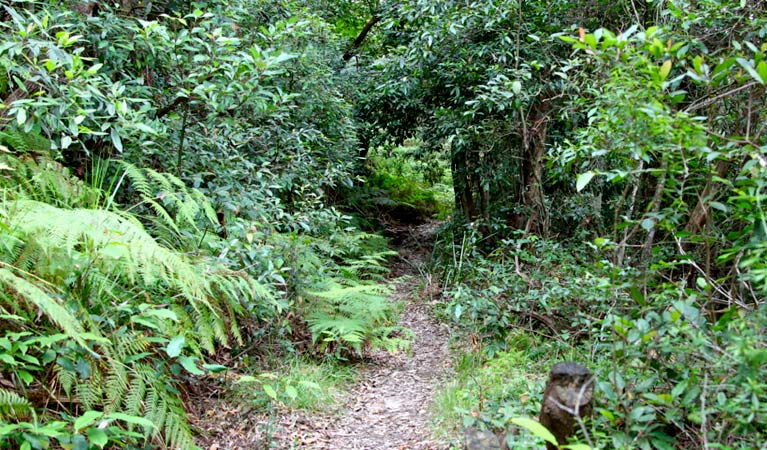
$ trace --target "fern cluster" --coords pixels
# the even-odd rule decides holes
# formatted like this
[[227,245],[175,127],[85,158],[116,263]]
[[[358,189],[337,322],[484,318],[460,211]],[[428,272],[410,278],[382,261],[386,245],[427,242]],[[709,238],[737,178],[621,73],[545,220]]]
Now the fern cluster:
[[183,234],[181,230],[190,230],[196,235],[203,229],[218,226],[216,214],[206,197],[199,191],[195,189],[189,189],[183,181],[172,174],[162,173],[152,169],[141,169],[124,161],[115,161],[122,170],[122,178],[128,179],[131,188],[141,201],[139,211],[149,210],[145,217],[149,217],[153,225],[153,231],[162,238],[172,240]]
[[409,340],[392,337],[396,334],[406,334],[406,329],[394,325],[396,317],[395,305],[388,300],[387,296],[392,291],[386,284],[355,281],[349,279],[345,279],[341,282],[334,280],[319,286],[317,290],[307,292],[306,318],[313,341],[321,352],[327,352],[342,358],[351,350],[359,357],[367,350],[382,348],[388,351],[394,351],[406,348]]
[[293,268],[290,285],[294,286],[297,306],[296,310],[306,323],[315,350],[321,354],[340,359],[363,356],[365,352],[381,349],[391,352],[406,349],[409,344],[409,330],[396,325],[398,305],[387,298],[392,291],[384,276],[389,272],[385,266],[388,257],[397,253],[387,250],[385,241],[379,236],[347,230],[337,232],[325,237],[308,237],[289,239],[290,250],[284,250],[294,258],[290,263]]
[[[200,373],[198,365],[205,353],[211,354],[232,341],[243,343],[238,323],[254,302],[268,302],[268,290],[243,273],[233,272],[208,255],[186,253],[161,244],[144,224],[163,224],[167,235],[186,233],[199,241],[203,233],[197,222],[201,217],[211,219],[212,210],[200,193],[187,189],[178,179],[155,172],[145,172],[124,164],[125,175],[150,211],[156,212],[153,220],[140,219],[129,211],[73,207],[93,201],[93,189],[65,176],[54,163],[6,154],[0,169],[6,177],[0,183],[0,320],[5,325],[3,333],[32,329],[34,335],[25,345],[29,350],[18,358],[31,358],[27,368],[51,374],[52,380],[25,378],[16,365],[0,365],[0,378],[18,381],[16,390],[0,390],[0,419],[19,419],[58,398],[70,399],[78,408],[68,414],[101,411],[123,418],[148,419],[155,427],[128,425],[125,433],[139,432],[170,448],[195,448],[178,389],[179,375]],[[32,425],[23,421],[0,437],[0,442],[12,438]],[[76,430],[65,431],[56,421],[57,432],[39,430],[66,442]],[[24,398],[22,392],[40,392],[43,396],[41,404]],[[0,347],[0,361],[10,360],[11,356]],[[16,178],[26,180],[26,185],[8,181]],[[172,342],[184,343],[171,349]]]
[[[0,132],[0,145],[6,146],[19,153],[34,153],[43,155],[47,155],[51,147],[50,141],[37,132],[24,132],[13,126],[3,128]],[[2,66],[0,66],[0,90],[2,87]]]
[[[62,207],[74,207],[91,204],[98,195],[98,191],[71,176],[70,171],[57,162],[45,157],[35,158],[29,155],[17,156],[0,148],[0,187],[9,197],[32,199]],[[4,133],[0,132],[0,141]]]

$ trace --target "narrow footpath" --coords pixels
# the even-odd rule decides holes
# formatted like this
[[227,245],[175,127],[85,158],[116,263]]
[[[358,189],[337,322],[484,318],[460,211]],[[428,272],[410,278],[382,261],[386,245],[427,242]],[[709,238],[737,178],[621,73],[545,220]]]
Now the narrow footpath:
[[448,377],[450,364],[447,327],[431,317],[430,309],[439,291],[439,282],[432,283],[423,267],[432,249],[437,222],[427,223],[394,229],[392,238],[399,255],[392,264],[390,277],[395,288],[390,300],[405,304],[400,323],[414,333],[410,352],[391,355],[383,351],[370,355],[360,370],[357,383],[349,388],[333,413],[288,412],[270,417],[240,407],[229,409],[223,399],[202,399],[196,406],[198,420],[192,421],[202,433],[197,443],[205,450],[310,449],[317,450],[444,450],[450,446],[432,439],[431,408],[434,393]]
[[433,395],[447,374],[449,364],[448,333],[445,327],[430,316],[431,289],[437,288],[424,278],[422,267],[431,250],[436,224],[428,222],[422,225],[399,229],[396,236],[399,258],[393,265],[392,275],[397,285],[391,300],[405,303],[401,323],[415,333],[410,354],[403,353],[392,355],[382,352],[375,354],[360,374],[360,382],[349,390],[344,407],[339,415],[326,417],[312,417],[288,434],[293,442],[280,448],[299,448],[325,450],[434,450],[447,448],[445,444],[434,441],[431,436],[430,411]]

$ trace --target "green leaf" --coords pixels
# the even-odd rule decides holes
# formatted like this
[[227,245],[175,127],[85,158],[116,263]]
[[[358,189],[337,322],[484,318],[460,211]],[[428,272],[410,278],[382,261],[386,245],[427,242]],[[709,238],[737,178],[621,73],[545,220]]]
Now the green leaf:
[[139,316],[134,316],[130,318],[131,322],[139,324],[151,329],[158,329],[160,328],[158,323],[153,320],[151,320],[147,318]]
[[34,380],[34,378],[28,371],[24,370],[19,370],[15,373],[21,378],[23,382],[27,385],[31,384]]
[[765,84],[765,81],[755,69],[753,64],[753,60],[747,60],[743,58],[737,58],[737,62],[742,68],[746,70],[753,79],[761,84]]
[[536,436],[556,446],[559,444],[551,432],[536,420],[528,418],[513,418],[510,422],[526,429]]
[[202,367],[206,370],[213,373],[217,373],[225,371],[228,369],[227,366],[222,365],[218,364],[203,364]]
[[668,75],[669,74],[672,67],[672,63],[671,60],[666,60],[661,66],[659,72],[660,77],[661,81],[665,81],[667,79]]
[[20,108],[17,112],[17,116],[16,117],[17,123],[19,126],[23,126],[26,122],[27,118],[27,113],[25,109],[24,108]]
[[87,430],[87,434],[90,442],[100,448],[103,448],[107,444],[109,440],[107,434],[102,430],[98,428],[92,428]]
[[146,428],[156,428],[152,421],[149,420],[142,417],[135,416],[122,413],[110,413],[106,418],[112,419],[119,420]]
[[72,442],[74,445],[71,450],[91,450],[91,446],[88,442],[88,440],[84,438],[86,437],[79,434],[76,434],[72,440]]
[[270,62],[272,64],[278,64],[288,60],[296,58],[297,55],[286,53],[281,53],[276,57],[272,58]]
[[112,259],[119,260],[117,259],[127,258],[131,255],[127,245],[123,243],[117,242],[110,242],[104,247],[100,251],[101,254]]
[[188,356],[182,356],[178,358],[178,361],[182,366],[186,370],[191,374],[200,376],[205,374],[205,372],[201,370],[197,367],[196,362],[199,358]]
[[149,134],[156,135],[157,131],[154,129],[143,123],[138,122],[140,123],[136,123],[130,124],[138,130]]
[[152,317],[156,317],[162,319],[170,320],[174,322],[178,322],[178,317],[176,313],[171,310],[164,308],[152,308],[147,310],[143,312],[143,315]]
[[655,225],[655,220],[650,218],[647,218],[643,220],[642,219],[641,226],[644,230],[649,231],[653,229]]
[[762,80],[767,80],[767,63],[764,61],[760,61],[756,68],[756,70],[760,76]]
[[576,189],[579,193],[581,191],[586,187],[596,174],[596,173],[592,171],[588,171],[577,176],[576,185]]
[[629,287],[630,295],[640,306],[644,306],[646,303],[645,298],[643,294],[637,287],[633,286]]
[[715,209],[719,210],[726,213],[729,212],[729,208],[724,204],[720,202],[712,201],[714,202],[710,202],[710,206]]
[[6,424],[1,426],[0,427],[0,436],[6,436],[10,434],[19,428],[20,428],[20,426],[16,424]]
[[110,137],[113,144],[115,148],[118,152],[122,152],[123,150],[123,146],[121,138],[116,128],[112,127],[110,130]]
[[296,399],[298,395],[298,391],[297,390],[294,386],[289,385],[285,387],[285,392],[288,397],[292,399]]
[[185,345],[185,338],[183,335],[179,335],[171,339],[167,346],[165,350],[168,355],[172,358],[174,358],[180,355],[182,350]]
[[92,368],[89,361],[83,358],[78,358],[75,368],[79,375],[81,379],[85,379],[89,378],[92,372]]
[[75,420],[74,425],[75,431],[78,431],[96,422],[95,421],[103,416],[103,412],[97,411],[89,410]]
[[249,383],[256,382],[260,381],[256,377],[248,375],[243,375],[236,380],[235,383]]
[[271,385],[265,384],[262,387],[265,393],[271,398],[276,400],[277,398],[277,393],[274,388]]
[[[109,339],[91,332],[82,332],[84,333],[80,333],[80,337],[85,340],[88,341],[102,343],[110,343]],[[57,342],[63,339],[57,339],[56,342]]]

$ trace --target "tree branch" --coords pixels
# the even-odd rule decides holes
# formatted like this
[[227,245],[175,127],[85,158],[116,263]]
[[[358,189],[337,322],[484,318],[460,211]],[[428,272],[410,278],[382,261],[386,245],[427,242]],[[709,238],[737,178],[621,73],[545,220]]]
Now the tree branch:
[[352,44],[343,55],[343,60],[347,61],[353,57],[356,49],[360,46],[375,24],[377,24],[381,19],[381,17],[375,14],[365,25],[360,32],[357,37]]

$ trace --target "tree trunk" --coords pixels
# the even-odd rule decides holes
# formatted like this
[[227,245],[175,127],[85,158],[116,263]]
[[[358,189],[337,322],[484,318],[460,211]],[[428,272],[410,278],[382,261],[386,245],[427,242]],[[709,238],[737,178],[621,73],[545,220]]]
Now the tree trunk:
[[[697,203],[691,214],[685,229],[688,233],[696,234],[702,230],[708,219],[710,209],[709,202],[712,197],[717,194],[721,188],[721,184],[709,178],[703,191],[700,195]],[[719,160],[716,166],[716,175],[720,178],[725,178],[731,164],[727,161]]]
[[451,166],[453,180],[455,199],[457,208],[469,221],[474,220],[477,216],[477,212],[472,190],[472,177],[470,173],[466,158],[466,153],[463,151],[458,151],[453,154]]
[[544,168],[543,161],[546,151],[545,146],[547,134],[548,115],[548,102],[542,102],[535,107],[531,123],[532,127],[524,133],[523,143],[525,150],[525,159],[522,165],[524,182],[522,199],[525,207],[530,211],[526,228],[527,232],[533,229],[545,234],[548,220],[545,204],[545,196],[542,188],[543,172]]

